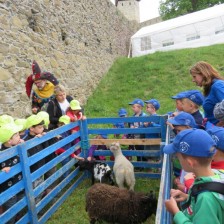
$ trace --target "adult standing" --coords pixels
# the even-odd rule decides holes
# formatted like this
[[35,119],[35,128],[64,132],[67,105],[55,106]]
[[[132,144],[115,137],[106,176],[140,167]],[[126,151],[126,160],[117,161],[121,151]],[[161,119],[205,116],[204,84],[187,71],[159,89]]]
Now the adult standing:
[[70,107],[70,104],[69,104],[73,98],[71,96],[67,95],[64,86],[60,85],[55,86],[54,89],[54,94],[55,98],[48,103],[47,111],[49,115],[50,119],[50,122],[49,129],[52,129],[50,130],[57,128],[57,125],[61,116],[66,114],[66,110]]
[[224,79],[214,67],[208,63],[203,61],[199,61],[190,69],[190,73],[192,76],[192,81],[196,83],[196,85],[202,87],[204,96],[205,96],[203,104],[204,114],[205,112],[205,118],[210,122],[214,124],[215,124],[219,123],[217,119],[215,119],[213,111],[216,104],[216,103],[221,102],[224,98]]
[[37,113],[41,110],[42,107],[46,104],[52,99],[54,98],[54,91],[55,85],[59,84],[58,83],[57,79],[54,76],[54,75],[49,72],[44,72],[37,76],[36,74],[34,81],[35,86],[33,89],[32,96],[31,94],[32,106],[32,113],[36,114]]
[[[27,96],[32,99],[32,113],[34,113],[35,114],[39,112],[44,105],[45,104],[53,97],[54,87],[54,86],[58,85],[58,81],[54,76],[54,75],[49,72],[41,72],[41,70],[39,66],[36,61],[33,61],[32,66],[32,74],[31,74],[27,77],[26,84],[25,82]],[[35,84],[35,86],[32,85]]]

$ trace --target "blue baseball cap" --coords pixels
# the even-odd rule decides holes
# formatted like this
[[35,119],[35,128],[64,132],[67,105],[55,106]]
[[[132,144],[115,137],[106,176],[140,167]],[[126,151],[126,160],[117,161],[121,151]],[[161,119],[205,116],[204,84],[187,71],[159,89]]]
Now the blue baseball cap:
[[204,100],[204,96],[202,94],[199,90],[190,90],[185,93],[185,97],[183,98],[187,98],[199,106],[200,106],[202,105]]
[[155,108],[157,111],[160,107],[160,104],[158,100],[154,99],[150,99],[150,100],[145,101],[145,103],[150,104],[152,104]]
[[128,104],[131,105],[138,104],[143,107],[144,107],[144,103],[143,100],[136,98],[138,99],[135,99],[131,102]]
[[188,91],[184,91],[182,92],[181,92],[176,95],[171,97],[173,99],[181,99],[185,98],[186,94]]
[[107,134],[100,134],[102,138],[107,139],[107,137],[108,139]]
[[223,151],[224,151],[224,129],[223,127],[219,127],[215,126],[205,131],[209,132],[208,133],[216,143],[217,145],[217,149],[219,149]]
[[128,115],[127,114],[127,113],[126,109],[122,108],[118,111],[119,118],[120,117]]
[[179,153],[194,157],[205,157],[209,158],[213,156],[216,151],[216,147],[215,149],[216,144],[214,140],[212,138],[206,131],[199,129],[188,129],[180,132],[175,138],[173,142],[173,143],[166,145],[163,150],[164,153],[169,154]]
[[193,116],[190,114],[186,112],[180,112],[178,115],[167,120],[167,121],[173,125],[180,126],[189,126],[193,128],[195,128],[197,125]]

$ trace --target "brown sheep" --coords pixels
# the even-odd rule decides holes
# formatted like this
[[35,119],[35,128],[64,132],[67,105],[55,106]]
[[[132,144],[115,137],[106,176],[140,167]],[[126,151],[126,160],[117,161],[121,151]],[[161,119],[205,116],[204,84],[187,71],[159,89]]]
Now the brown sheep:
[[157,204],[157,200],[152,190],[148,195],[143,193],[138,193],[130,190],[118,188],[118,187],[97,183],[92,186],[88,191],[86,197],[86,210],[88,213],[90,219],[90,223],[93,224],[97,221],[105,221],[110,223],[127,224],[139,224],[147,220],[148,217],[156,213]]

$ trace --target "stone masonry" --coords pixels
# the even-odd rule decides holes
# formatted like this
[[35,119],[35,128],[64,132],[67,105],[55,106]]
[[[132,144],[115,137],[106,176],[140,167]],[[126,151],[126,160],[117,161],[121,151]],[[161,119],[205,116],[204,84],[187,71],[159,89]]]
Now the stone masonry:
[[16,117],[22,118],[30,113],[30,103],[25,91],[25,82],[28,75],[31,74],[31,65],[33,60],[36,60],[40,66],[42,71],[47,71],[52,72],[67,89],[70,94],[84,104],[93,91],[97,86],[100,80],[106,73],[114,61],[119,56],[124,56],[128,54],[128,50],[130,37],[137,29],[137,24],[127,20],[122,15],[109,0],[82,0],[78,1],[74,0],[0,0],[0,90],[0,114],[6,113]]

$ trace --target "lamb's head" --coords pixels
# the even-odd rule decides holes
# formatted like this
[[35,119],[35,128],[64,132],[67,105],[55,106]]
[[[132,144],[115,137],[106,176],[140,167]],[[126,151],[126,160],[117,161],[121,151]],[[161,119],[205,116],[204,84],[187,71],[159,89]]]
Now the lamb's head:
[[83,160],[79,160],[77,164],[79,167],[80,171],[87,170],[91,170],[92,169],[94,165],[94,161],[88,161],[86,158],[85,160],[81,161]]
[[117,153],[116,152],[121,150],[119,142],[113,142],[110,147],[110,151],[113,153]]
[[157,199],[155,193],[152,191],[150,191],[150,193],[146,195],[141,198],[141,208],[144,213],[147,217],[151,216],[152,214],[156,214],[157,206]]

